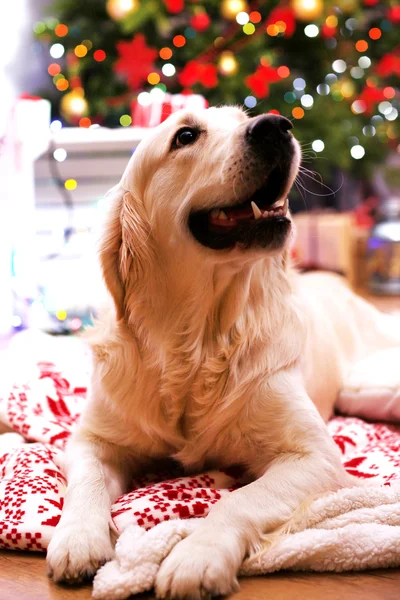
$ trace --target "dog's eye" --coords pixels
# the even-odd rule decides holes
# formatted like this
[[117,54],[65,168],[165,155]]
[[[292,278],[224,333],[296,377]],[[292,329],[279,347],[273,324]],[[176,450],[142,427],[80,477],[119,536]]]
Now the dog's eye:
[[187,127],[178,131],[174,139],[174,144],[175,148],[179,148],[194,143],[198,137],[199,132],[191,128]]

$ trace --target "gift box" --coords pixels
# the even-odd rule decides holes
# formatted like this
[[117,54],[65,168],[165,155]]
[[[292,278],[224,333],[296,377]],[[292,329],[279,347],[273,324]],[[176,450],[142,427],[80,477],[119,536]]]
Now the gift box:
[[174,112],[184,109],[191,110],[195,112],[207,108],[208,104],[205,98],[198,94],[173,94],[164,93],[156,87],[142,99],[136,99],[131,103],[132,126],[141,127],[154,127],[164,121]]

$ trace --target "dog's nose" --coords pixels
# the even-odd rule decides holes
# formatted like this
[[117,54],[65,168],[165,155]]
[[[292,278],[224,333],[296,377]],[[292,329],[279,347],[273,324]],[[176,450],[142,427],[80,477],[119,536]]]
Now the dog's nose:
[[252,119],[247,128],[247,136],[250,142],[262,142],[272,138],[275,140],[289,140],[291,136],[288,131],[293,127],[289,119],[279,115],[271,114],[266,114]]

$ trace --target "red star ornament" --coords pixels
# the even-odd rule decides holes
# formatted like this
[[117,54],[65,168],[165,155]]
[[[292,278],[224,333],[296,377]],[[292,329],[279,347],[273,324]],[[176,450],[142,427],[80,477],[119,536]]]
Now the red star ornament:
[[148,46],[144,35],[140,33],[136,35],[131,42],[120,41],[117,45],[117,49],[119,54],[119,58],[114,67],[115,72],[122,74],[126,77],[130,88],[135,90],[139,88],[146,79],[149,73],[154,70],[154,61],[157,56],[157,50]]
[[245,79],[246,84],[257,98],[267,97],[269,94],[269,84],[277,82],[281,80],[280,76],[278,74],[278,69],[268,66],[258,66],[256,72]]

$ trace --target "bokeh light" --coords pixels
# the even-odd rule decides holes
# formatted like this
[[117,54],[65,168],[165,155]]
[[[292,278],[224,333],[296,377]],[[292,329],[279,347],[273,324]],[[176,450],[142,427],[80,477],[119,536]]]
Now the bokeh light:
[[300,107],[295,107],[292,111],[292,116],[297,119],[300,119],[304,117],[304,110]]
[[368,48],[368,42],[367,42],[364,40],[360,40],[356,42],[355,46],[357,51],[360,52],[365,52]]
[[51,46],[49,51],[51,56],[56,59],[60,58],[64,55],[65,49],[63,45],[59,43],[56,43]]
[[153,72],[149,74],[147,78],[149,84],[154,85],[158,84],[160,81],[160,77],[158,73],[154,72]]
[[123,127],[127,127],[131,125],[132,121],[132,119],[130,115],[125,114],[120,117],[120,123]]
[[252,23],[248,23],[243,26],[243,32],[247,35],[252,35],[255,31],[255,25]]
[[244,101],[245,106],[249,108],[253,108],[256,106],[257,102],[256,98],[254,96],[250,95],[246,97]]
[[78,184],[77,185],[77,181],[74,179],[67,179],[64,184],[65,189],[69,190],[67,191],[72,191],[76,189]]
[[350,153],[353,158],[359,160],[357,159],[361,159],[365,154],[365,150],[364,147],[358,144],[356,144],[350,149]]
[[317,25],[313,24],[309,24],[304,28],[304,32],[306,36],[312,38],[317,37],[319,33],[319,29]]
[[48,68],[48,71],[49,75],[54,76],[60,74],[61,70],[61,68],[59,64],[55,63],[51,63]]
[[98,62],[102,62],[106,59],[106,55],[107,56],[105,51],[101,49],[99,49],[95,51],[93,55],[94,60]]
[[324,150],[325,146],[324,142],[322,140],[318,139],[312,142],[312,149],[316,152],[321,152]]
[[82,44],[80,44],[76,46],[74,50],[75,55],[79,58],[83,58],[88,52],[88,50],[86,46]]
[[186,44],[186,40],[184,36],[182,35],[176,35],[175,37],[174,35],[173,42],[174,46],[178,47],[178,48],[182,47]]
[[79,126],[82,128],[90,128],[92,124],[91,119],[87,117],[82,117],[79,121]]
[[160,57],[164,60],[167,60],[171,58],[173,53],[171,49],[167,47],[163,47],[159,52]]
[[59,37],[65,37],[68,33],[68,27],[64,24],[60,24],[55,27],[55,34]]
[[62,162],[66,160],[67,156],[67,151],[63,148],[57,148],[53,153],[53,155],[54,159],[58,162]]
[[238,24],[243,25],[247,24],[249,22],[250,18],[248,13],[243,11],[241,12],[239,12],[236,16],[236,20]]
[[176,71],[175,66],[171,63],[166,63],[162,68],[162,72],[165,76],[170,77],[174,75]]

